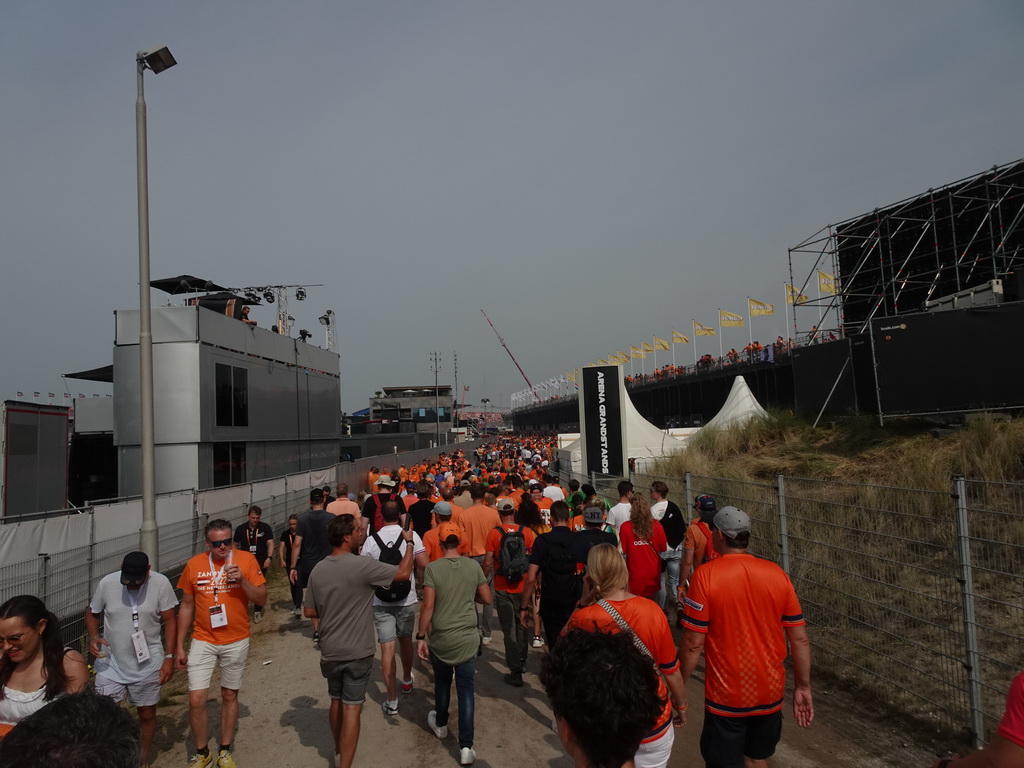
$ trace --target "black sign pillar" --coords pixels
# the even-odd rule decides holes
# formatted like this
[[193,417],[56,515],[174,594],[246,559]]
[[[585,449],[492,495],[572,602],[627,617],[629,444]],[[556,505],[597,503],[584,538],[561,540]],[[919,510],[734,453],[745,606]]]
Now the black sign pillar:
[[624,394],[621,368],[617,366],[593,366],[583,368],[581,395],[579,400],[581,433],[581,442],[583,449],[583,470],[585,474],[596,473],[602,475],[623,476],[625,472],[625,437],[623,400]]

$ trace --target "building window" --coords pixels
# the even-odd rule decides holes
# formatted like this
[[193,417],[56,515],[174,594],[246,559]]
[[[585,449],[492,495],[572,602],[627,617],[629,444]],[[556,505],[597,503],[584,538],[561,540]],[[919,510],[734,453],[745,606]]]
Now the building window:
[[230,427],[248,426],[248,398],[247,369],[218,363],[215,367],[215,381],[216,393],[215,397],[216,425]]
[[246,482],[246,444],[242,442],[219,442],[213,444],[213,487],[218,487],[238,484]]

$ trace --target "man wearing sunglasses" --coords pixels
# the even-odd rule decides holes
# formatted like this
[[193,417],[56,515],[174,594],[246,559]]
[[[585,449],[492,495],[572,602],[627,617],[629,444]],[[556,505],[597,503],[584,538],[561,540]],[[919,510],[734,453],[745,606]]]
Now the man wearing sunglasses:
[[[186,564],[178,584],[183,593],[179,611],[176,655],[178,668],[189,672],[189,719],[197,751],[188,764],[193,768],[206,768],[215,762],[216,768],[236,768],[230,749],[239,713],[238,694],[248,653],[250,632],[248,603],[262,609],[267,599],[266,581],[255,557],[248,551],[232,549],[232,526],[227,520],[217,519],[209,522],[205,530],[206,552],[192,557]],[[207,707],[208,691],[214,668],[219,665],[222,701],[219,751],[215,761],[209,750]],[[187,658],[184,649],[185,640],[191,628],[192,641]]]

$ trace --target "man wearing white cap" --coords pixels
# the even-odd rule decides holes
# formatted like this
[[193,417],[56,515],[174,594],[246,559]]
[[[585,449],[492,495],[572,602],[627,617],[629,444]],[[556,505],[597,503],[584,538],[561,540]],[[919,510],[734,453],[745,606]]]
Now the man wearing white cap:
[[793,710],[798,726],[809,727],[814,717],[810,680],[811,659],[810,645],[800,604],[787,574],[772,562],[752,556],[748,551],[751,527],[747,513],[728,505],[717,512],[711,524],[714,547],[722,556],[695,569],[685,600],[684,633],[679,649],[684,683],[691,676],[705,647],[705,707],[704,724],[700,744],[706,765],[721,768],[764,768],[781,736],[787,640],[791,649],[794,674]]

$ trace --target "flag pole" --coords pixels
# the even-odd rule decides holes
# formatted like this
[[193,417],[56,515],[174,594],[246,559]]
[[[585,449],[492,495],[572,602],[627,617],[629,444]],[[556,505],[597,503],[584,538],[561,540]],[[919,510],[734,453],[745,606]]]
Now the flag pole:
[[748,314],[747,321],[748,319],[749,342],[751,346],[753,342],[752,335],[752,318],[753,316],[751,310],[751,299],[748,295]]
[[723,342],[724,328],[722,323],[722,319],[721,308],[718,309],[719,315],[719,333],[720,351],[719,360],[724,356],[723,347]]
[[657,347],[654,341],[654,337],[652,335],[652,345],[654,348],[653,356],[654,364],[652,370],[652,374],[657,372]]
[[675,342],[676,344],[675,335],[676,331],[672,327],[672,335],[671,337],[672,341],[671,345],[672,349],[672,365],[674,369],[676,365],[675,352]]
[[693,338],[694,360],[695,367],[697,363],[697,357],[696,340],[697,336],[696,329],[696,321],[693,319],[691,319],[693,326]]

